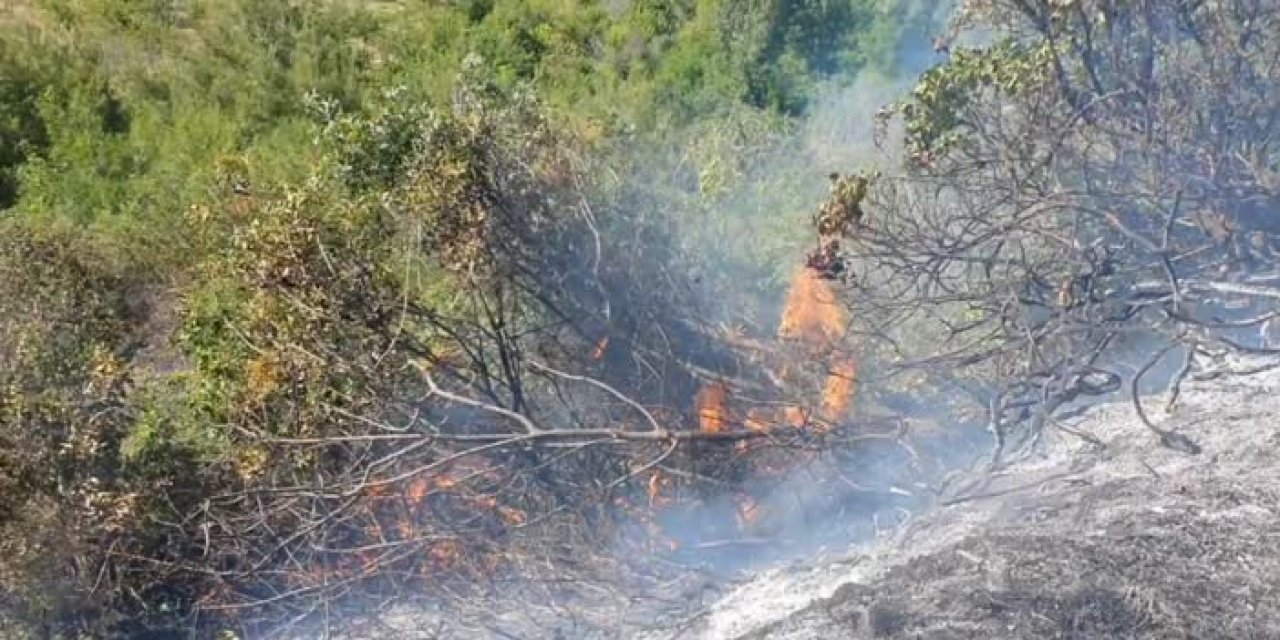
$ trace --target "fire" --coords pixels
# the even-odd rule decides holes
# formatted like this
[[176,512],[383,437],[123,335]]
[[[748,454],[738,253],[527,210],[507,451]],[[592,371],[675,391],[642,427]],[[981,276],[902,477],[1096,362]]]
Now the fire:
[[527,521],[527,516],[523,511],[503,505],[497,507],[498,513],[505,523],[510,526],[519,526],[524,525]]
[[[462,459],[453,463],[449,472],[419,475],[398,486],[387,484],[371,484],[362,490],[367,499],[358,515],[356,546],[377,545],[400,541],[416,541],[432,533],[431,523],[424,519],[428,503],[434,495],[453,508],[461,507],[488,513],[507,526],[517,527],[526,524],[529,518],[525,511],[501,503],[496,495],[475,491],[475,481],[494,481],[502,478],[491,462],[478,457],[474,459]],[[426,548],[423,568],[423,574],[454,569],[462,557],[475,560],[468,548],[456,539],[433,543]],[[383,566],[385,559],[367,549],[338,560],[335,566],[342,576],[349,578],[370,574]],[[295,578],[307,580],[307,575]]]
[[419,476],[410,483],[406,491],[406,496],[410,504],[416,506],[421,504],[424,500],[430,488],[430,484],[426,477]]
[[848,356],[839,358],[834,362],[826,381],[823,394],[822,418],[830,422],[837,422],[848,413],[851,405],[856,381],[857,365],[855,360]]
[[647,491],[650,509],[654,506],[661,493],[662,485],[662,478],[660,473],[655,473],[651,475],[648,484]]
[[397,523],[397,529],[401,540],[408,540],[416,537],[416,531],[411,518],[406,518]]
[[796,274],[789,292],[778,333],[779,338],[797,340],[816,349],[828,348],[841,338],[846,328],[847,318],[828,280],[822,278],[816,270],[805,266]]
[[807,417],[806,413],[802,408],[795,406],[789,406],[784,409],[784,420],[786,424],[795,428],[799,428],[805,425],[807,421]]
[[431,561],[431,565],[438,571],[447,569],[453,566],[461,558],[463,549],[461,544],[455,540],[449,539],[437,542],[429,547],[427,553],[427,558]]
[[761,514],[760,504],[756,499],[749,495],[744,494],[737,497],[739,528],[744,530],[749,528],[758,521]]
[[[816,268],[805,266],[797,272],[790,288],[778,331],[779,339],[798,342],[809,350],[809,357],[827,357],[846,331],[848,319],[831,284]],[[837,356],[831,364],[822,394],[820,410],[812,417],[828,424],[837,423],[849,413],[856,385],[857,363],[851,356]],[[703,432],[718,433],[726,431],[733,422],[728,405],[729,389],[720,381],[702,387],[695,399],[699,427]],[[812,423],[809,412],[798,406],[787,406],[776,410],[757,408],[747,410],[744,422],[747,429],[765,432],[775,425],[787,425],[798,429]],[[784,364],[780,375],[785,380],[792,376],[792,366]]]
[[604,335],[596,344],[591,355],[592,360],[601,360],[606,354],[609,344],[609,337]]
[[[811,407],[802,404],[737,407],[727,383],[718,380],[704,385],[694,398],[698,430],[707,434],[724,433],[736,428],[762,433],[778,427],[826,429],[846,418],[852,408],[858,373],[858,362],[850,355],[833,351],[845,334],[849,317],[839,302],[832,282],[818,269],[808,265],[797,272],[789,290],[776,338],[801,346],[801,352],[779,365],[782,370],[769,372],[774,379],[793,380],[814,361],[826,361],[828,371],[819,401]],[[445,471],[413,478],[397,489],[382,485],[371,485],[365,492],[369,499],[361,518],[360,538],[371,543],[385,543],[389,534],[401,540],[430,540],[423,549],[419,569],[424,576],[458,569],[464,559],[469,563],[498,563],[499,559],[476,551],[458,539],[431,540],[431,523],[422,519],[428,502],[438,496],[443,504],[489,513],[502,525],[513,527],[525,526],[530,517],[526,512],[503,503],[498,496],[480,492],[477,485],[499,482],[503,475],[490,459],[479,456],[453,461]],[[615,496],[615,504],[642,523],[644,542],[651,549],[678,550],[681,542],[664,532],[657,515],[670,508],[699,508],[675,496],[673,477],[663,471],[638,469],[645,493],[631,497]],[[747,493],[733,496],[738,527],[742,531],[751,531],[767,517],[759,501]],[[367,550],[337,563],[341,574],[352,577],[372,570],[385,560]],[[611,346],[608,336],[597,339],[589,353],[592,360],[602,360]],[[653,415],[663,422],[679,420],[679,411],[673,408],[652,407]],[[744,455],[770,442],[747,439],[735,443],[735,451]],[[761,473],[782,473],[787,469],[762,462],[753,469]],[[756,346],[760,343],[743,338],[741,331],[730,329],[730,338]],[[756,347],[768,354],[770,345]]]
[[718,433],[726,431],[730,422],[726,407],[726,402],[728,398],[728,387],[721,382],[716,382],[702,388],[695,401],[697,409],[700,429],[707,433]]
[[[751,408],[748,412],[745,422],[745,426],[750,430],[760,432],[767,431],[776,422],[773,416],[763,409],[759,408]],[[747,442],[743,441],[744,445]]]

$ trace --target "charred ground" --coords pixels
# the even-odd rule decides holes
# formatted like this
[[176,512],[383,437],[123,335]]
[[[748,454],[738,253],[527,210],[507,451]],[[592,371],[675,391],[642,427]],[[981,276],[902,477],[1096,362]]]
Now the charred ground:
[[[1240,379],[1192,383],[1182,404],[1161,422],[1202,443],[1205,451],[1198,457],[1149,446],[1140,427],[1122,406],[1094,411],[1072,423],[1105,443],[1102,448],[1062,439],[1044,453],[1010,466],[1008,473],[975,492],[943,499],[937,508],[921,513],[892,537],[842,560],[847,581],[829,576],[808,606],[758,626],[720,627],[703,637],[780,638],[1114,638],[1266,638],[1280,631],[1280,595],[1274,583],[1280,572],[1280,541],[1274,533],[1280,516],[1280,498],[1271,480],[1278,464],[1275,390],[1280,377],[1273,371]],[[751,606],[746,600],[735,600],[731,607]]]

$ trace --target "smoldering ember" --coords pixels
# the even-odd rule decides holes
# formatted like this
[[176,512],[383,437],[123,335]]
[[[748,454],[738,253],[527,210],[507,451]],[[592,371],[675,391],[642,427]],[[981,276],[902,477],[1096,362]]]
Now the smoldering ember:
[[337,2],[18,0],[0,8],[0,638],[707,638],[1280,638],[1280,454],[1280,4],[1258,0],[752,0]]

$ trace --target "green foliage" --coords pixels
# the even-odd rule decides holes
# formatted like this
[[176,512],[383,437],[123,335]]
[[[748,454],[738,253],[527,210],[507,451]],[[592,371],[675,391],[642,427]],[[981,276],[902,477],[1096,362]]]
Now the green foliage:
[[48,131],[39,113],[39,100],[44,81],[51,69],[42,66],[39,57],[25,58],[14,54],[15,47],[0,41],[0,209],[10,207],[18,198],[18,182],[17,171],[29,157],[42,151],[48,144]]
[[[399,100],[434,106],[448,104],[456,71],[468,55],[477,55],[487,73],[506,89],[529,83],[552,106],[556,119],[586,142],[597,142],[613,132],[637,131],[675,137],[693,121],[728,113],[742,103],[793,114],[801,112],[816,81],[827,76],[850,76],[875,60],[888,60],[896,45],[888,25],[915,20],[918,11],[883,7],[869,0],[837,2],[762,1],[748,6],[714,0],[651,0],[629,3],[620,13],[598,4],[562,0],[475,2],[446,5],[422,3],[264,3],[251,1],[166,3],[47,0],[31,8],[39,28],[0,27],[0,47],[23,55],[5,55],[0,77],[0,207],[13,206],[22,217],[69,220],[101,230],[153,269],[170,272],[200,253],[183,213],[194,205],[211,205],[222,200],[215,169],[219,157],[247,157],[250,183],[262,189],[300,180],[316,160],[311,143],[316,125],[307,104],[326,103],[347,114],[379,113],[386,87],[401,87]],[[388,143],[404,151],[412,144],[402,139]],[[372,119],[369,126],[403,126]],[[370,164],[394,171],[394,162]]]
[[[663,283],[635,302],[630,286],[656,262],[670,268],[722,261],[749,281],[781,252],[786,223],[765,208],[791,206],[793,198],[755,180],[771,144],[803,115],[820,83],[891,65],[903,28],[921,15],[910,2],[788,0],[637,0],[617,4],[567,0],[471,0],[451,3],[98,0],[35,0],[22,4],[20,20],[0,21],[0,558],[0,609],[13,592],[30,618],[51,610],[73,631],[125,634],[143,624],[172,625],[209,586],[175,568],[202,553],[183,520],[211,494],[342,469],[343,461],[275,449],[271,439],[321,437],[364,429],[350,415],[383,417],[384,406],[421,394],[421,381],[408,379],[409,363],[471,357],[467,376],[500,368],[508,337],[563,322],[548,309],[560,305],[600,332],[591,302],[599,294],[630,341],[656,340],[683,307]],[[723,242],[700,258],[694,244],[735,235],[734,196],[750,183],[778,234],[768,248]],[[65,590],[46,589],[59,562],[83,568]],[[133,554],[120,568],[93,585],[111,553]],[[497,302],[507,313],[497,327],[484,305]],[[589,196],[598,217],[582,226]]]
[[365,192],[377,188],[390,189],[403,179],[413,155],[420,148],[422,128],[430,114],[424,106],[409,99],[404,89],[391,89],[362,113],[344,111],[339,103],[315,94],[308,96],[312,114],[321,124],[321,134],[338,176],[347,188],[355,192]]
[[959,117],[966,107],[991,94],[1013,96],[1042,87],[1052,69],[1054,50],[1046,40],[1029,45],[1010,39],[982,49],[957,49],[947,62],[928,71],[920,78],[909,99],[896,105],[885,114],[900,112],[906,117],[906,139],[909,150],[918,162],[942,154],[962,140],[966,124]]
[[[18,215],[43,219],[67,219],[106,231],[154,267],[168,269],[191,260],[183,213],[192,205],[216,199],[214,168],[218,157],[237,154],[252,158],[253,183],[263,185],[296,180],[307,173],[312,134],[302,98],[307,91],[322,92],[346,103],[357,103],[372,77],[360,38],[373,27],[367,14],[338,5],[308,8],[281,3],[238,2],[209,11],[203,3],[191,3],[180,12],[170,3],[50,3],[42,16],[44,33],[0,29],[0,40],[6,48],[28,52],[20,60],[29,66],[47,58],[60,64],[59,72],[40,76],[40,86],[25,89],[32,97],[14,101],[8,110],[24,105],[21,115],[4,121],[22,123],[33,148],[44,150],[19,167],[5,170],[12,192],[20,186],[22,197],[14,202]],[[18,90],[31,83],[6,83]]]

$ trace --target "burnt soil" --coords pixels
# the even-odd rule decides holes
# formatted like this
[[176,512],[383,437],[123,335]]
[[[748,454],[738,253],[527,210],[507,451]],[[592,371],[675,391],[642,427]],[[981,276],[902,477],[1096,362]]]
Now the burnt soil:
[[[1190,382],[1173,410],[1161,412],[1162,396],[1145,401],[1159,426],[1190,438],[1202,449],[1198,455],[1163,447],[1126,404],[1097,408],[1071,422],[1106,444],[1098,446],[1061,433],[1038,455],[1031,456],[908,521],[897,533],[853,551],[839,569],[815,579],[812,568],[771,573],[727,596],[700,623],[679,633],[679,637],[756,639],[883,638],[901,639],[1000,638],[1280,638],[1280,389],[1280,375],[1273,371]],[[1265,361],[1232,363],[1235,368],[1265,368]]]

